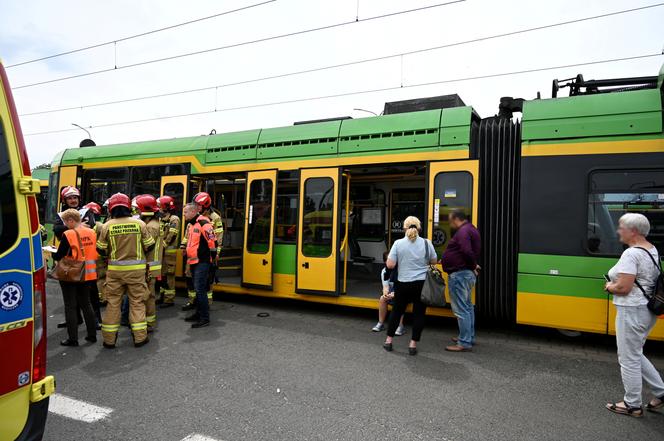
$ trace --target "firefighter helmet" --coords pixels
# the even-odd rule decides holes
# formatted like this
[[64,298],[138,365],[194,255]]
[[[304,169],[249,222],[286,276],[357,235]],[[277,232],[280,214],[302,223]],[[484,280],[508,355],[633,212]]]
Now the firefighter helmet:
[[86,208],[99,217],[102,213],[102,207],[98,204],[95,202],[91,202],[87,204],[82,208]]
[[211,205],[212,204],[212,200],[209,194],[205,192],[199,192],[194,196],[193,201],[195,203],[199,205],[204,209],[208,209]]
[[61,191],[61,200],[65,201],[64,200],[68,197],[70,197],[74,196],[80,198],[80,192],[76,187],[72,186],[65,186]]
[[116,207],[122,206],[128,209],[132,208],[130,200],[128,196],[122,193],[116,193],[109,198],[108,202],[108,208],[110,212]]
[[159,208],[162,208],[168,211],[171,211],[175,209],[175,205],[174,200],[171,196],[165,195],[157,199],[157,203]]
[[158,211],[157,201],[155,197],[149,194],[144,194],[142,195],[138,195],[135,199],[136,206],[138,210],[142,215],[153,214]]

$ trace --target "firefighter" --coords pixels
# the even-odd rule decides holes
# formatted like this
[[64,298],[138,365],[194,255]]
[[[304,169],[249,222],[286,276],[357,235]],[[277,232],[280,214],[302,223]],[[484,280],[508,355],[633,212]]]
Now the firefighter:
[[[70,208],[79,209],[81,202],[81,197],[80,192],[76,187],[70,186],[66,186],[61,191],[61,201],[65,210]],[[53,229],[55,236],[58,240],[62,240],[62,234],[68,229],[58,214],[54,222]],[[86,210],[82,215],[81,224],[82,226],[91,228],[94,224],[94,219],[90,210]]]
[[126,289],[130,304],[129,318],[135,346],[139,347],[145,345],[148,341],[145,308],[145,302],[149,296],[146,275],[147,266],[146,255],[155,245],[155,240],[148,232],[144,221],[131,218],[131,206],[129,197],[121,193],[115,193],[109,200],[109,211],[112,218],[103,225],[97,244],[99,251],[109,257],[106,281],[106,294],[107,306],[103,316],[102,333],[105,348],[115,348],[118,331],[120,327],[120,306],[122,297]]
[[156,285],[157,279],[161,277],[162,267],[162,242],[160,236],[161,225],[157,214],[159,212],[157,200],[154,196],[147,194],[136,196],[137,207],[142,220],[146,225],[146,229],[155,242],[155,247],[148,252],[146,257],[148,264],[148,287],[151,293],[145,303],[146,313],[146,320],[148,327],[148,332],[152,331],[156,324]]
[[161,214],[161,235],[164,251],[163,255],[161,287],[163,290],[163,301],[160,307],[165,308],[174,306],[175,292],[175,275],[176,257],[179,246],[179,242],[181,226],[179,217],[173,213],[176,209],[174,201],[171,196],[165,195],[156,200]]
[[212,200],[209,194],[205,192],[199,192],[193,197],[193,202],[199,205],[201,214],[209,219],[212,224],[215,235],[218,252],[210,268],[210,273],[208,279],[208,293],[207,291],[208,302],[211,304],[213,300],[212,284],[214,283],[219,257],[220,257],[224,231],[222,219],[219,213],[212,208]]
[[208,279],[210,271],[209,267],[215,259],[217,253],[215,236],[212,224],[206,216],[198,213],[198,205],[191,203],[185,206],[184,215],[190,225],[186,245],[187,262],[190,266],[196,293],[196,312],[184,319],[188,322],[193,322],[191,328],[199,328],[208,326],[210,322],[209,317],[209,305],[207,301]]

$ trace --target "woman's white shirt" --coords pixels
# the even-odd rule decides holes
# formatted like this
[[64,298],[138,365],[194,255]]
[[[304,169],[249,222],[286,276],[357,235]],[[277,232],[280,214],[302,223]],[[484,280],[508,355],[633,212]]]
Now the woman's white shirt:
[[[608,275],[612,282],[616,282],[620,273],[625,274],[634,275],[641,286],[648,294],[652,293],[659,272],[646,252],[642,249],[631,247],[623,252],[618,262],[609,271]],[[613,295],[613,304],[620,306],[636,306],[648,304],[648,300],[635,282],[632,288],[628,295]],[[659,256],[656,248],[654,247],[648,250],[656,262],[659,262]]]

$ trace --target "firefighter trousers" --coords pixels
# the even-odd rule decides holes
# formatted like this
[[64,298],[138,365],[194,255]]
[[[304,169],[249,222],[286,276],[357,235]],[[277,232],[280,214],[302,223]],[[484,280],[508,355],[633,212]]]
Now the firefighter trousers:
[[145,302],[149,295],[145,271],[146,270],[116,271],[109,270],[106,277],[105,292],[107,306],[103,314],[102,333],[104,344],[115,345],[120,325],[121,302],[123,294],[127,293],[129,300],[129,319],[135,343],[139,343],[147,339],[147,326],[145,310]]
[[146,320],[147,326],[151,328],[156,325],[156,283],[157,281],[155,276],[149,276],[148,287],[149,293],[148,297],[145,301],[145,310]]
[[162,266],[162,274],[163,302],[166,304],[173,304],[174,302],[176,292],[175,287],[175,277],[176,255],[177,254],[168,252],[172,250],[166,250],[164,257],[164,262]]

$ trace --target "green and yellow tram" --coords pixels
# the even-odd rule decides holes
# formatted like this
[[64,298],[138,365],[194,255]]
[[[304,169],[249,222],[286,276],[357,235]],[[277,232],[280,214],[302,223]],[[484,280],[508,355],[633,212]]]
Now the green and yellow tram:
[[[382,116],[358,119],[343,118],[297,123],[292,126],[186,138],[68,149],[53,158],[47,214],[55,217],[61,187],[72,184],[81,187],[84,201],[102,202],[114,192],[174,195],[179,207],[197,191],[209,191],[225,222],[224,246],[214,291],[284,298],[375,309],[378,290],[377,275],[384,251],[402,234],[401,223],[408,214],[422,218],[424,235],[431,238],[438,253],[444,250],[450,236],[447,214],[454,208],[466,210],[483,235],[482,272],[475,297],[478,313],[490,320],[600,333],[612,333],[614,311],[610,295],[603,291],[603,277],[622,250],[615,234],[617,219],[626,211],[643,212],[652,222],[651,240],[664,252],[664,144],[662,103],[664,70],[657,76],[615,80],[585,81],[581,76],[565,82],[554,82],[554,99],[502,99],[498,116],[482,119],[456,95],[388,103]],[[651,337],[664,340],[664,324],[658,323]],[[570,97],[555,97],[560,87],[570,87]],[[452,316],[450,309],[431,309],[430,314]],[[513,117],[513,112],[521,112],[521,123]]]

